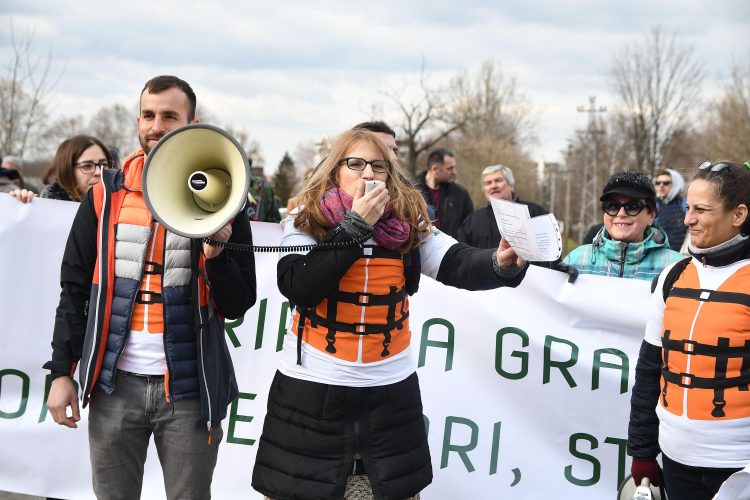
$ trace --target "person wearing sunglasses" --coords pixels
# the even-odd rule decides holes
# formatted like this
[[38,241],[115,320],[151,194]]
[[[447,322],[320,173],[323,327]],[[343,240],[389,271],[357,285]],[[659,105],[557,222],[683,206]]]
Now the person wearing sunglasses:
[[614,173],[605,184],[601,198],[604,225],[595,236],[592,243],[580,246],[565,257],[564,263],[573,266],[582,274],[589,274],[646,280],[651,281],[668,265],[681,259],[681,255],[670,249],[666,232],[654,221],[656,214],[656,195],[652,181],[644,174],[632,171]]
[[685,187],[685,181],[680,173],[672,169],[666,169],[657,173],[654,181],[657,197],[657,216],[655,220],[667,233],[671,250],[679,251],[682,246],[687,234],[687,227],[684,223],[685,207],[682,191]]
[[[475,249],[459,242],[430,224],[425,200],[400,171],[394,151],[372,131],[354,128],[340,135],[326,158],[312,174],[299,195],[299,208],[287,217],[281,244],[290,247],[281,253],[277,266],[277,286],[292,305],[292,318],[280,355],[280,363],[268,394],[268,405],[252,477],[252,487],[269,498],[412,498],[432,481],[432,469],[417,374],[410,344],[410,295],[417,291],[421,273],[448,285],[471,290],[483,290],[520,284],[528,267],[505,241],[493,249]],[[365,188],[379,181],[370,191]]]
[[[750,164],[703,162],[687,189],[687,212],[684,220],[689,229],[688,249],[691,256],[665,269],[655,284],[643,342],[640,349],[632,397],[627,449],[633,460],[631,472],[637,483],[646,476],[655,484],[663,480],[669,498],[684,500],[710,500],[729,476],[750,463],[750,307]],[[663,471],[658,467],[657,458],[661,452]]]
[[[113,165],[113,159],[107,147],[97,138],[86,135],[78,135],[65,140],[60,144],[52,161],[43,177],[46,185],[39,197],[59,200],[80,202],[89,189],[100,182],[103,170]],[[35,195],[30,190],[22,189],[9,193],[23,202],[29,202]]]

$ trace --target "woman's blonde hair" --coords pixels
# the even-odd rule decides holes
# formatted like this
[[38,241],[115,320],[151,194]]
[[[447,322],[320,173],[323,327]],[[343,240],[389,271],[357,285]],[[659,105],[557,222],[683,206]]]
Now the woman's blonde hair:
[[318,241],[334,226],[325,216],[319,206],[327,190],[338,186],[338,172],[341,161],[357,142],[368,142],[374,146],[378,152],[378,159],[391,161],[391,168],[387,171],[386,187],[390,197],[393,215],[399,219],[406,221],[410,227],[409,238],[398,249],[402,254],[410,250],[429,233],[429,219],[424,199],[420,192],[409,185],[396,160],[391,158],[392,153],[374,133],[362,129],[352,129],[341,134],[336,140],[328,156],[311,175],[298,197],[299,206],[303,207],[297,215],[294,222],[295,226],[309,233]]

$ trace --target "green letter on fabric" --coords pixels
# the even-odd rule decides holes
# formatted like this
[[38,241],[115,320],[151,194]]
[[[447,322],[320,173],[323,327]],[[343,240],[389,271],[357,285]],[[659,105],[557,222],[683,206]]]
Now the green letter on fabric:
[[514,357],[520,359],[520,367],[517,371],[513,372],[506,371],[502,366],[504,340],[507,335],[511,334],[521,339],[521,347],[527,347],[529,344],[529,337],[524,331],[518,328],[506,327],[498,331],[496,335],[496,347],[495,368],[497,373],[507,379],[516,380],[524,378],[528,373],[528,360],[529,356],[527,352],[515,350],[510,353],[510,357]]
[[286,329],[287,317],[290,309],[288,301],[284,301],[281,306],[277,340],[276,351],[277,352],[281,351],[283,346],[284,336],[286,333]]
[[[570,373],[568,369],[576,364],[578,357],[579,348],[573,343],[565,339],[548,336],[545,338],[544,355],[544,364],[543,383],[546,384],[550,382],[550,374],[553,367],[558,368],[571,388],[576,387],[577,385]],[[570,347],[570,356],[568,360],[562,361],[552,361],[552,349],[553,343],[565,344]]]
[[[459,417],[449,416],[446,419],[443,442],[442,456],[441,461],[441,469],[446,468],[448,464],[448,457],[450,452],[453,451],[458,453],[466,468],[470,472],[474,472],[475,469],[468,456],[467,452],[477,447],[479,429],[476,423],[468,419]],[[470,430],[471,436],[468,444],[462,445],[455,445],[451,444],[451,436],[454,424],[464,425]]]
[[[426,351],[428,346],[446,348],[446,354],[445,371],[451,371],[454,352],[454,327],[449,321],[439,318],[434,318],[423,323],[420,349],[418,367],[422,367],[425,365]],[[429,328],[435,324],[444,326],[447,330],[448,334],[448,341],[442,341],[428,340]]]
[[251,400],[255,400],[256,394],[240,392],[232,403],[229,418],[229,424],[227,434],[227,443],[248,445],[251,446],[255,443],[255,439],[235,437],[235,428],[237,422],[251,422],[254,417],[245,415],[238,414],[238,407],[240,399]]
[[590,479],[580,479],[573,476],[572,472],[573,466],[569,465],[565,467],[565,478],[570,482],[578,486],[590,486],[596,484],[599,480],[600,476],[601,464],[594,456],[581,452],[577,448],[577,441],[588,441],[592,450],[598,448],[598,442],[593,436],[583,433],[577,433],[570,436],[569,443],[569,452],[575,457],[586,461],[592,464],[592,473]]
[[0,401],[2,398],[2,394],[3,382],[6,376],[17,376],[21,381],[21,397],[17,411],[13,412],[7,412],[0,410],[0,418],[9,419],[14,419],[24,415],[28,402],[30,383],[30,379],[28,375],[18,370],[12,369],[5,369],[0,371]]
[[[619,350],[610,348],[599,349],[594,352],[594,357],[592,377],[592,390],[599,389],[600,368],[612,368],[620,371],[620,394],[626,393],[628,389],[629,359],[625,353]],[[604,361],[601,359],[603,354],[609,354],[617,357],[621,360],[621,364],[617,364]]]

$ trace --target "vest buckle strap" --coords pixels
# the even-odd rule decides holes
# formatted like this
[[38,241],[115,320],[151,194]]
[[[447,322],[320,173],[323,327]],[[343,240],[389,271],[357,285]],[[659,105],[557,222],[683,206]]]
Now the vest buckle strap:
[[326,340],[327,344],[325,350],[330,353],[335,354],[337,351],[335,347],[335,343],[336,339],[335,337],[335,333],[331,332],[329,332],[326,336]]
[[144,274],[153,275],[159,275],[163,273],[163,266],[155,262],[145,261],[143,271]]
[[697,342],[696,342],[692,340],[687,340],[687,339],[682,341],[683,346],[682,347],[682,352],[687,354],[691,354],[694,353]]
[[139,290],[136,296],[135,302],[142,304],[150,304],[161,303],[163,302],[161,294],[146,290]]
[[357,293],[357,305],[368,305],[373,295],[372,293],[364,292],[360,292],[362,293]]
[[679,384],[682,387],[686,388],[690,388],[692,387],[695,376],[694,374],[686,373],[682,373],[679,375],[681,380]]

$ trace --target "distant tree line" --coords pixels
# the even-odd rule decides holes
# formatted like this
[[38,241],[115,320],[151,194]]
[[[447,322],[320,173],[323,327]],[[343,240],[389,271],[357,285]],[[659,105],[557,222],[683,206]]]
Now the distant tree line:
[[[652,175],[664,167],[675,168],[689,179],[696,165],[705,159],[746,161],[750,156],[750,58],[733,63],[729,77],[716,96],[703,101],[704,70],[693,46],[683,43],[677,33],[668,33],[657,25],[638,42],[624,44],[613,56],[607,75],[615,98],[605,112],[590,120],[585,130],[571,131],[563,162],[547,166],[542,176],[531,154],[537,143],[535,129],[545,112],[537,110],[498,61],[486,61],[477,71],[459,71],[445,83],[436,83],[423,62],[417,80],[404,82],[401,88],[381,88],[378,96],[373,97],[371,119],[383,119],[396,129],[402,169],[410,176],[424,169],[425,156],[437,146],[455,150],[459,167],[459,180],[468,188],[477,207],[484,204],[479,180],[481,170],[488,165],[502,163],[514,169],[517,190],[523,198],[543,204],[565,222],[567,237],[574,239],[599,218],[596,195],[613,171],[633,169]],[[78,133],[93,134],[125,155],[137,146],[135,129],[136,104],[130,107],[117,103],[102,108],[87,120],[82,116],[52,118],[51,92],[62,75],[51,75],[51,53],[41,57],[33,51],[33,32],[17,37],[11,24],[10,36],[13,50],[6,74],[0,78],[0,152],[48,162],[58,144],[65,138]],[[274,172],[266,173],[283,203],[299,189],[303,172],[325,156],[325,141],[309,141],[284,156]],[[224,128],[236,137],[256,167],[264,164],[260,144],[247,129],[224,124]],[[198,115],[204,123],[220,125],[211,111],[199,105]]]

